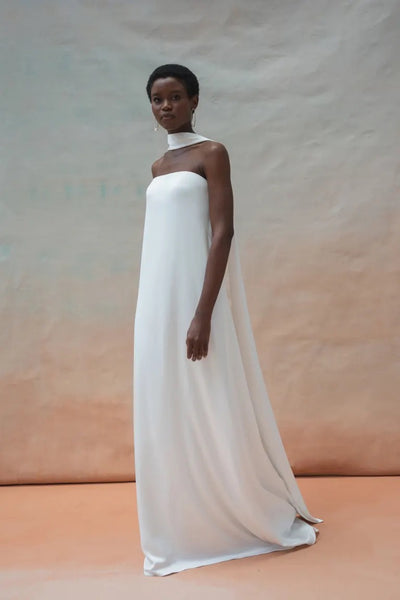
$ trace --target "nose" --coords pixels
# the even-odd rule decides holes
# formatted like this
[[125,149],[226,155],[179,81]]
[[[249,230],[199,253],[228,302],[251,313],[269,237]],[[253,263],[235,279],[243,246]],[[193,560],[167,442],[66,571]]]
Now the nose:
[[170,102],[167,98],[162,102],[161,109],[164,110],[167,108],[169,109],[171,108],[170,103]]

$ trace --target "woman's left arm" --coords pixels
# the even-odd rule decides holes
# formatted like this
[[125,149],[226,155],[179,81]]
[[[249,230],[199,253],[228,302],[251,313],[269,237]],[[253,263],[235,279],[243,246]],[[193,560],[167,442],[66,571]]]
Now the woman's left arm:
[[208,182],[209,210],[212,238],[207,261],[202,291],[194,316],[188,330],[186,342],[188,359],[198,360],[207,355],[211,324],[211,316],[224,276],[229,255],[231,240],[234,234],[233,215],[233,195],[230,174],[230,164],[228,152],[222,143],[213,143],[207,150],[204,159],[204,171]]

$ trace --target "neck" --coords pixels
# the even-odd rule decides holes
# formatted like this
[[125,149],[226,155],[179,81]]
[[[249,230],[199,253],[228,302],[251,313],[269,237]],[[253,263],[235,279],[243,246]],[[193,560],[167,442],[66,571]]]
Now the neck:
[[168,150],[172,150],[183,147],[195,144],[201,142],[211,139],[191,131],[180,131],[182,132],[168,133],[167,138]]

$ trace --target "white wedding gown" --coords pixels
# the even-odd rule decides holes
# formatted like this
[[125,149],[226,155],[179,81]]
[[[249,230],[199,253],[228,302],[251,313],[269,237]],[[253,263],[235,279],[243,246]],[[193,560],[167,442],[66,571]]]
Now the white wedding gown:
[[[234,234],[224,279],[212,313],[208,356],[195,362],[186,358],[186,335],[201,293],[211,237],[207,180],[198,174],[184,170],[154,177],[147,189],[146,209],[134,335],[134,430],[136,485],[140,536],[144,559],[144,574],[161,576],[198,566],[315,543],[317,529],[297,516],[313,523],[323,522],[309,513],[298,487],[284,449],[262,375],[248,312],[236,238]],[[209,139],[194,133],[168,134],[169,150]]]

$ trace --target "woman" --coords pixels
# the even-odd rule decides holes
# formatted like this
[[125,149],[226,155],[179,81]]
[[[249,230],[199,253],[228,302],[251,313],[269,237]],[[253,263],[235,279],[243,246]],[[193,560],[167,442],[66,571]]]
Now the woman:
[[153,178],[148,187],[134,337],[134,425],[136,482],[139,524],[145,575],[164,575],[203,565],[315,543],[317,529],[308,523],[323,522],[308,512],[289,464],[270,403],[260,367],[248,312],[234,231],[233,204],[229,157],[224,145],[193,132],[192,121],[200,96],[197,77],[183,65],[169,64],[158,67],[150,76],[146,88],[156,122],[167,131],[168,151],[152,165]]

